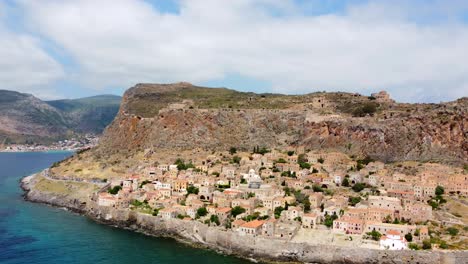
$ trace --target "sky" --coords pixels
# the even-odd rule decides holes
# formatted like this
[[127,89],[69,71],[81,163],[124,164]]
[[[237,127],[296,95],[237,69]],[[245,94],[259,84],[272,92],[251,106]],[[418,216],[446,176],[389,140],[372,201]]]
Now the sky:
[[120,94],[137,83],[169,83],[185,81],[196,85],[231,88],[242,91],[300,94],[321,91],[357,92],[365,95],[385,89],[399,102],[432,102],[449,101],[468,95],[468,1],[462,0],[348,0],[96,0],[0,0],[0,89],[31,93],[43,99],[75,98],[101,94]]

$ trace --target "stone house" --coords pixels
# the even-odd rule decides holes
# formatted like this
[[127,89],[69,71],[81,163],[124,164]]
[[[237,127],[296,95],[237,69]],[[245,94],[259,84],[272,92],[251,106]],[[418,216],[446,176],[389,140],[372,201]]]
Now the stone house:
[[273,237],[275,233],[275,229],[277,220],[275,219],[267,219],[262,226],[262,235],[265,236],[269,237]]
[[281,217],[286,220],[291,221],[292,221],[300,217],[302,217],[303,213],[303,212],[302,208],[295,206],[290,206],[289,208],[281,213]]
[[436,184],[430,183],[417,183],[419,184],[415,184],[413,189],[415,197],[418,199],[426,199],[430,197],[434,197],[435,195],[435,189],[437,186]]
[[314,193],[310,195],[309,196],[309,200],[311,204],[311,208],[316,208],[320,207],[321,204],[323,199],[323,194],[320,192],[316,192],[318,193]]
[[103,192],[98,194],[98,205],[101,206],[115,206],[116,203],[118,199],[114,196],[112,194],[105,192]]
[[339,233],[350,234],[362,234],[365,225],[365,221],[361,220],[361,219],[345,216],[337,220],[333,221],[333,232]]
[[261,234],[263,224],[266,222],[262,220],[252,220],[254,221],[247,222],[241,225],[240,226],[238,230],[241,234],[251,235],[256,236]]
[[177,217],[178,213],[178,211],[176,209],[172,208],[164,208],[159,211],[159,215],[161,215],[162,219],[169,220]]
[[302,227],[305,228],[311,229],[316,228],[316,226],[318,223],[320,219],[319,215],[314,213],[307,213],[303,215],[302,220]]
[[401,217],[407,220],[411,220],[413,222],[421,222],[429,220],[433,219],[432,218],[432,208],[430,205],[420,202],[415,202],[413,203],[409,203],[405,204],[404,209],[401,213],[400,211],[400,217]]
[[390,209],[396,211],[400,211],[402,208],[400,199],[394,197],[378,196],[369,196],[368,199],[369,207],[373,208],[377,208]]

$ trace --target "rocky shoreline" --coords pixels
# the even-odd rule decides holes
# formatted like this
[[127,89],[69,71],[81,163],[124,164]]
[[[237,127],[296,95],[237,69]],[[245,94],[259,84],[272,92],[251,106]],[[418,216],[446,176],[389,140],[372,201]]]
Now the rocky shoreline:
[[454,264],[467,263],[468,251],[415,251],[411,250],[399,251],[389,251],[327,245],[313,245],[302,243],[294,243],[282,240],[269,239],[261,237],[242,236],[232,231],[227,231],[207,226],[199,222],[174,219],[170,221],[165,221],[159,218],[129,210],[101,207],[96,204],[91,200],[84,201],[53,193],[41,192],[34,188],[36,175],[32,175],[22,179],[20,185],[25,192],[23,197],[28,201],[66,208],[72,211],[86,216],[100,223],[134,231],[157,237],[170,237],[190,246],[214,250],[220,253],[263,262],[293,262],[316,263],[353,263],[357,264],[372,263],[392,264],[403,263]]

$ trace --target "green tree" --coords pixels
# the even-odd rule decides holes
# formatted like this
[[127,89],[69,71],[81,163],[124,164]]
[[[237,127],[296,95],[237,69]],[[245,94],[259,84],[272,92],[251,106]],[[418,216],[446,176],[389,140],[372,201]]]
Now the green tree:
[[198,194],[199,192],[199,188],[196,187],[192,185],[191,185],[187,187],[187,193],[190,194]]
[[328,227],[329,228],[331,228],[333,225],[334,219],[335,221],[338,217],[337,215],[333,214],[333,215],[329,216],[331,215],[325,215],[324,225]]
[[157,216],[159,212],[160,209],[154,209],[152,213],[153,216]]
[[348,178],[344,178],[343,183],[342,181],[342,186],[347,187],[351,186],[350,185]]
[[237,153],[237,148],[233,147],[232,147],[229,149],[229,153],[232,155],[236,153]]
[[382,234],[379,232],[375,230],[374,230],[370,232],[365,233],[369,236],[374,240],[377,241],[381,238]]
[[411,233],[407,233],[405,236],[405,238],[408,242],[412,242],[413,238],[412,234]]
[[440,186],[437,186],[435,190],[435,194],[439,196],[444,194],[444,187]]
[[323,164],[325,160],[321,157],[317,160],[317,161],[322,164]]
[[201,207],[197,210],[196,214],[197,218],[202,217],[207,215],[208,213],[207,209],[205,207]]
[[293,151],[289,151],[288,150],[287,155],[290,156],[294,155],[295,152]]
[[246,212],[246,209],[243,208],[239,206],[237,206],[233,208],[232,207],[231,214],[235,219],[236,216]]
[[309,163],[305,162],[301,163],[299,163],[300,168],[305,169],[310,169],[311,167],[311,165]]
[[114,195],[118,193],[122,188],[120,185],[116,185],[118,186],[115,186],[107,191],[109,192],[109,193]]
[[220,224],[220,223],[219,219],[217,215],[211,215],[210,218],[210,222],[213,223],[214,223],[219,226]]
[[359,192],[363,190],[365,188],[365,184],[361,183],[356,183],[352,188],[355,192]]
[[281,216],[281,212],[285,210],[286,209],[280,206],[278,208],[277,206],[274,210],[275,219],[277,219]]
[[313,174],[320,172],[315,168],[313,168],[312,171]]

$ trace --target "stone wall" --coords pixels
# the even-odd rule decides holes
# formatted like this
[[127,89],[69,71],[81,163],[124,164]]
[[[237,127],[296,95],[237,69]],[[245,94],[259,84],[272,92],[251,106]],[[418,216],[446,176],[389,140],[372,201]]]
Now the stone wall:
[[112,215],[112,219],[107,218],[107,222],[156,236],[174,237],[179,240],[221,251],[225,253],[243,257],[266,260],[293,261],[319,263],[405,263],[451,264],[467,263],[468,251],[389,251],[328,245],[313,245],[302,243],[295,243],[284,241],[238,234],[238,233],[208,226],[196,221],[186,221],[177,219],[163,220],[159,217],[155,217],[126,210],[109,210],[109,208],[95,208],[92,216],[102,220],[103,215]]

